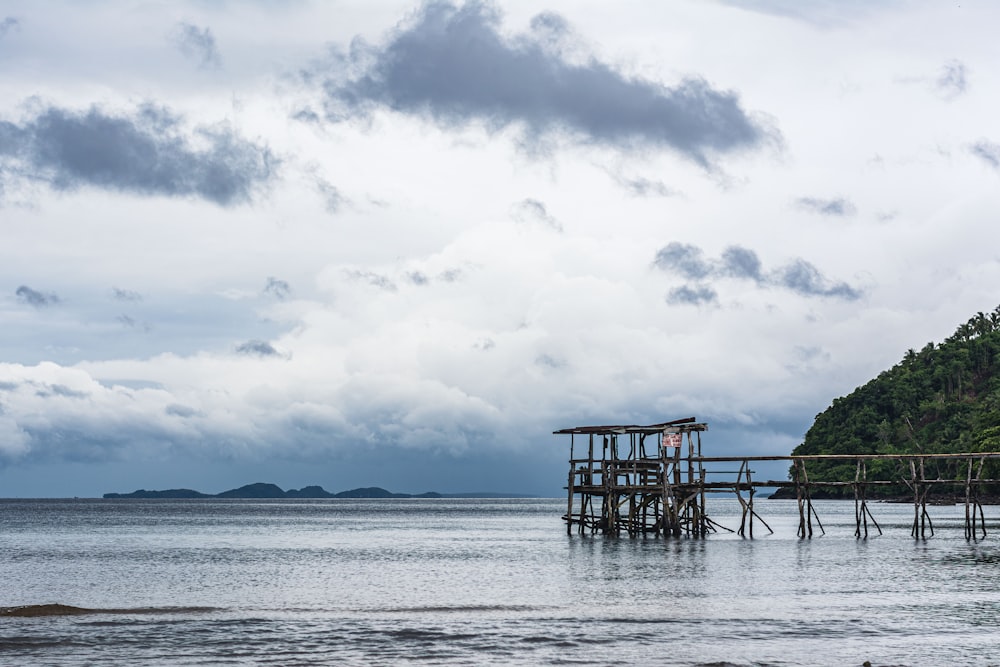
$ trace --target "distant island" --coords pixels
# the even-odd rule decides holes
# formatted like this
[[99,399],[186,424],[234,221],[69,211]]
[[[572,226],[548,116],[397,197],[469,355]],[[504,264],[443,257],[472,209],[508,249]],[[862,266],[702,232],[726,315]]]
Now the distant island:
[[216,494],[207,494],[189,489],[147,490],[141,489],[128,493],[105,493],[102,498],[109,499],[196,499],[200,498],[235,499],[306,499],[339,498],[343,499],[420,498],[526,498],[533,496],[519,494],[495,493],[469,493],[447,494],[435,492],[428,492],[417,494],[396,493],[377,487],[365,487],[334,493],[327,491],[320,486],[314,485],[286,491],[274,484],[257,482]]

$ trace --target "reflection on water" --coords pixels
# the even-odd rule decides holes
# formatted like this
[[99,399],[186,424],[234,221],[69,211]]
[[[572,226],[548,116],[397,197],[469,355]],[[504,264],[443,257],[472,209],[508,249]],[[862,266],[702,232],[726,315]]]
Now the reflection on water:
[[[990,631],[1000,614],[1000,528],[992,518],[986,541],[965,542],[962,507],[931,507],[937,535],[927,540],[910,539],[911,506],[872,504],[885,535],[855,540],[853,502],[816,501],[827,535],[798,540],[795,501],[758,501],[755,506],[776,533],[749,541],[724,531],[706,539],[567,536],[560,518],[565,500],[200,501],[0,501],[0,663],[7,664],[355,664],[418,662],[429,664],[706,664],[735,665],[986,664],[1000,647]],[[739,523],[737,502],[713,497],[708,504],[713,519],[733,528]]]

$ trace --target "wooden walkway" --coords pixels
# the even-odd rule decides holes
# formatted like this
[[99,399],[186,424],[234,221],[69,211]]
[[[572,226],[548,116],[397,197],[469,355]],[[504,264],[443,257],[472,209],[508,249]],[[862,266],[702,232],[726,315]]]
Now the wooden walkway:
[[[825,532],[812,500],[814,490],[851,490],[855,502],[856,538],[867,538],[872,531],[883,532],[868,506],[870,490],[880,487],[903,487],[912,498],[914,513],[911,536],[922,539],[933,535],[934,527],[926,507],[934,502],[933,489],[965,497],[965,539],[974,540],[986,537],[985,517],[981,500],[986,489],[1000,485],[1000,480],[983,478],[985,461],[1000,458],[1000,452],[928,454],[703,457],[701,435],[708,426],[691,418],[651,425],[582,426],[559,430],[555,434],[571,436],[566,520],[567,532],[640,535],[647,534],[702,537],[722,529],[753,539],[756,524],[773,533],[754,507],[754,496],[760,488],[794,488],[799,510],[798,537],[811,539],[816,531]],[[731,491],[742,505],[739,528],[730,530],[714,521],[707,512],[706,494]],[[821,482],[808,479],[809,463],[842,461],[855,471],[853,479]],[[792,480],[754,480],[750,464],[766,461],[789,461]],[[868,466],[872,461],[894,461],[904,473],[892,480],[869,479]],[[949,462],[964,474],[947,479],[927,474],[930,462]]]

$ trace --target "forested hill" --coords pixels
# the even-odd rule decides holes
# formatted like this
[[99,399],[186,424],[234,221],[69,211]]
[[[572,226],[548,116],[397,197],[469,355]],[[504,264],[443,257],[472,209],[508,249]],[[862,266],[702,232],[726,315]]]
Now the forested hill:
[[[1000,309],[999,305],[993,312],[976,314],[939,345],[928,343],[921,351],[908,350],[901,361],[849,395],[835,399],[830,407],[816,417],[803,442],[792,453],[796,455],[834,454],[952,453],[986,451],[1000,451]],[[849,481],[854,479],[854,463],[832,464],[809,463],[810,479]],[[894,479],[895,462],[869,466],[869,478]],[[959,473],[942,465],[941,478],[951,478]]]

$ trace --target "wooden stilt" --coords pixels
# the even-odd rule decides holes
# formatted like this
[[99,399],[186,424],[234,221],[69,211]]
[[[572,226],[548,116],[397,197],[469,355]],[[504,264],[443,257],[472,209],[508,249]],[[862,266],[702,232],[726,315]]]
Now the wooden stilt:
[[864,460],[858,460],[854,486],[856,517],[856,527],[855,536],[860,539],[868,539],[868,526],[869,518],[881,536],[882,531],[877,521],[871,513],[867,505],[867,492],[868,488],[867,471],[867,467]]
[[911,478],[908,484],[913,492],[914,496],[914,518],[910,535],[916,539],[926,539],[928,528],[933,536],[933,526],[926,508],[926,499],[929,488],[924,477],[923,459],[921,459],[919,469],[915,459],[910,457],[908,461],[911,473]]
[[812,522],[814,515],[819,523],[818,515],[812,505],[809,479],[804,460],[796,460],[797,484],[800,521],[798,534],[801,539],[810,538],[813,536],[813,529]]
[[568,504],[566,517],[567,523],[567,534],[571,535],[574,522],[573,508],[574,490],[574,483],[576,475],[576,471],[573,469],[573,465],[571,462],[571,468],[568,477]]
[[979,484],[985,459],[981,457],[978,462],[975,475],[973,476],[974,461],[970,458],[967,465],[967,475],[965,487],[965,535],[967,540],[975,540],[986,537],[985,517],[979,497]]

